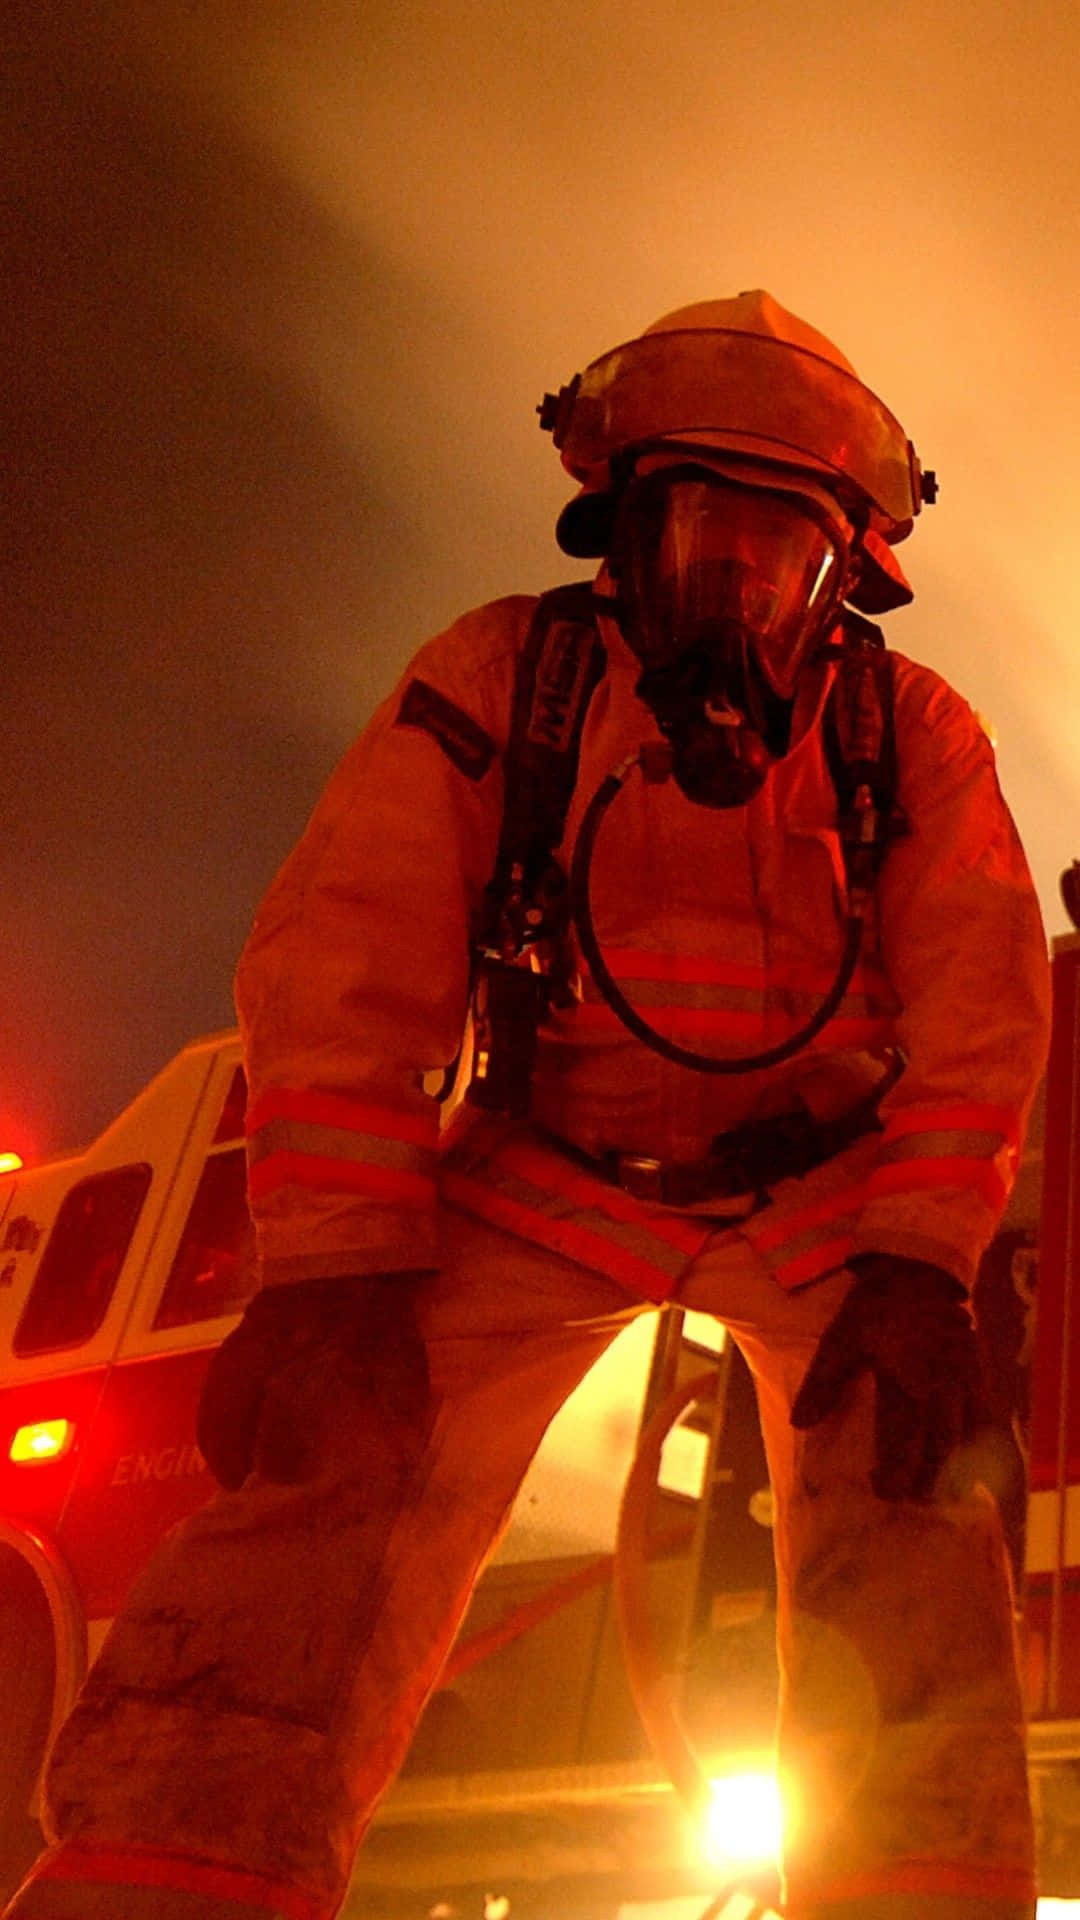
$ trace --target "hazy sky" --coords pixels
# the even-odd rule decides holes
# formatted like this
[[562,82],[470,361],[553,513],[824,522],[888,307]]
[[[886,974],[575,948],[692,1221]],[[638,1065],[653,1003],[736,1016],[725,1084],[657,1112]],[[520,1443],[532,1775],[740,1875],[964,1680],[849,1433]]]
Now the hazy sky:
[[147,0],[144,5],[8,0],[3,22],[6,310],[14,322],[0,405],[13,482],[6,530],[2,883],[7,916],[0,954],[0,1139],[39,1157],[87,1140],[189,1036],[232,1023],[231,971],[256,903],[342,750],[418,643],[471,603],[573,576],[550,532],[568,487],[533,410],[543,390],[675,305],[760,284],[835,338],[904,423],[942,488],[903,554],[919,599],[887,625],[893,644],[943,670],[996,725],[1002,781],[1030,853],[1051,933],[1064,929],[1056,876],[1080,851],[1080,594],[1073,525],[1080,500],[1080,8],[1015,0],[898,0],[890,7],[703,0],[467,0],[423,6],[404,0]]

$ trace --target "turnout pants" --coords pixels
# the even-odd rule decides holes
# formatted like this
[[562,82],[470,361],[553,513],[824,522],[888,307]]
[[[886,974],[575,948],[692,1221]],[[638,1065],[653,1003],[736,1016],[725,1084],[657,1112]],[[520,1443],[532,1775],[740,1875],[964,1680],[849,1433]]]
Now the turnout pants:
[[[448,1208],[445,1268],[415,1296],[432,1370],[430,1415],[412,1431],[393,1431],[341,1392],[325,1432],[317,1479],[298,1489],[249,1480],[170,1534],[130,1597],[55,1748],[45,1814],[53,1844],[7,1912],[15,1920],[330,1920],[343,1901],[356,1848],[406,1749],[527,1466],[552,1416],[629,1317],[647,1308],[613,1280]],[[785,1294],[737,1228],[715,1231],[680,1274],[674,1302],[713,1314],[731,1330],[755,1377],[776,1505],[781,1689],[779,1752],[799,1809],[784,1861],[789,1920],[1021,1920],[1033,1911],[1032,1839],[1008,1577],[996,1511],[984,1496],[953,1505],[883,1504],[869,1492],[872,1388],[867,1382],[849,1407],[804,1436],[789,1427],[788,1411],[820,1333],[850,1284],[843,1272]]]

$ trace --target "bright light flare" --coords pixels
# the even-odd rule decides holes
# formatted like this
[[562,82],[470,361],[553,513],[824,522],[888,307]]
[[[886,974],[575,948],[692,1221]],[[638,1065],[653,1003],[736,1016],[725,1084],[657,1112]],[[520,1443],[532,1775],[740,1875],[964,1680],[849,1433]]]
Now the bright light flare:
[[42,1463],[57,1459],[67,1452],[73,1440],[74,1424],[66,1419],[55,1419],[24,1425],[16,1431],[9,1450],[9,1459],[16,1464]]
[[0,1151],[0,1175],[17,1172],[22,1169],[24,1163],[21,1156],[16,1151]]
[[778,1782],[773,1771],[750,1771],[714,1779],[710,1783],[712,1804],[702,1823],[700,1850],[706,1864],[720,1868],[762,1866],[775,1863],[779,1857],[784,1820],[784,1812]]

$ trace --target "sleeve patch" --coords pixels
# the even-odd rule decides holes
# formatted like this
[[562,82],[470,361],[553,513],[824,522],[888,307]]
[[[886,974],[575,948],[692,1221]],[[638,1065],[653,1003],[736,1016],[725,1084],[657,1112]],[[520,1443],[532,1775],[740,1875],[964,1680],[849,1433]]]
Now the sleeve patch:
[[413,678],[404,693],[395,725],[419,728],[431,736],[459,771],[472,781],[481,781],[497,755],[495,740],[472,717],[435,688],[420,678]]

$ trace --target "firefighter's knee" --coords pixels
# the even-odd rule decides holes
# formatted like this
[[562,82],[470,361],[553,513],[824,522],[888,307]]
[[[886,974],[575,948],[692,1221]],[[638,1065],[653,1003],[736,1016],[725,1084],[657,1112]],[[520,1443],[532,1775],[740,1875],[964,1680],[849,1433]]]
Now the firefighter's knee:
[[266,1479],[285,1484],[343,1471],[350,1479],[357,1470],[377,1471],[392,1484],[416,1461],[426,1442],[434,1412],[425,1344],[418,1329],[412,1301],[405,1296],[361,1324],[349,1323],[329,1329],[285,1366],[266,1384],[254,1457],[255,1472]]
[[342,1455],[375,1446],[384,1464],[387,1447],[413,1456],[430,1425],[431,1400],[426,1348],[417,1321],[416,1293],[424,1275],[346,1276],[270,1287],[255,1297],[241,1322],[210,1361],[199,1411],[198,1439],[211,1470],[229,1492],[238,1492],[252,1475],[278,1485],[295,1485],[342,1472]]

